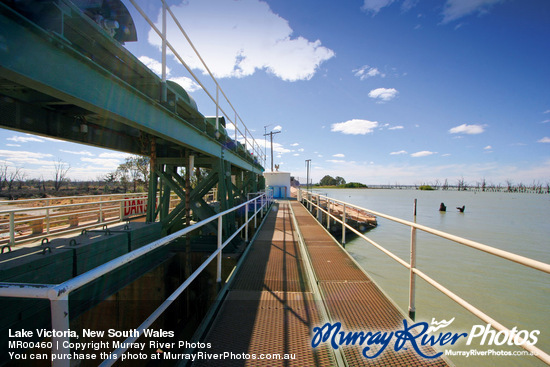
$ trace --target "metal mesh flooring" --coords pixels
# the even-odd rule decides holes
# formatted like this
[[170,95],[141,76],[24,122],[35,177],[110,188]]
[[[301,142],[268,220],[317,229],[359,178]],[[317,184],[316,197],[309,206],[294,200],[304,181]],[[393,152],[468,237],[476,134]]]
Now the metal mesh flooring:
[[[299,202],[279,202],[270,213],[233,282],[225,300],[204,341],[212,346],[203,352],[220,354],[227,352],[235,356],[248,354],[251,359],[237,358],[227,358],[217,362],[224,366],[337,366],[332,350],[325,342],[314,349],[311,347],[312,329],[327,322],[321,320],[318,299],[322,296],[324,305],[333,322],[340,321],[344,331],[381,331],[402,330],[404,316],[307,211]],[[411,350],[402,349],[396,353],[391,345],[376,359],[367,359],[362,356],[362,347],[348,346],[340,347],[348,366],[447,366],[446,361],[440,358],[431,360],[421,358]],[[290,204],[294,212],[306,245],[321,295],[314,295],[309,287],[304,262],[300,252],[298,239],[291,217]],[[259,359],[269,353],[277,353],[281,356],[295,354],[295,359]],[[214,365],[212,360],[198,360],[192,366]],[[433,350],[422,348],[427,355],[435,354]]]
[[[349,256],[318,223],[300,203],[295,202],[291,204],[295,214],[309,254],[327,310],[333,322],[341,321],[343,331],[383,331],[402,330],[404,316],[359,267],[353,262]],[[346,346],[342,348],[347,364],[353,366],[448,366],[447,362],[441,358],[430,360],[420,357],[410,349],[395,352],[391,343],[376,359],[367,359],[361,355],[363,347],[357,346]],[[420,347],[426,355],[436,354],[432,348]],[[375,348],[367,353],[373,356]]]
[[[224,366],[329,366],[334,365],[332,353],[327,347],[311,349],[311,330],[321,323],[318,307],[308,286],[303,261],[299,249],[298,239],[293,227],[289,205],[286,201],[275,205],[276,210],[271,210],[256,240],[253,244],[242,267],[236,275],[229,292],[204,342],[211,343],[211,348],[203,351],[209,353],[220,353],[228,352],[234,355],[243,354],[255,355],[257,359],[229,358],[219,361],[199,360],[192,366],[211,366],[216,362]],[[277,353],[281,356],[294,354],[296,359],[259,359],[271,353]]]

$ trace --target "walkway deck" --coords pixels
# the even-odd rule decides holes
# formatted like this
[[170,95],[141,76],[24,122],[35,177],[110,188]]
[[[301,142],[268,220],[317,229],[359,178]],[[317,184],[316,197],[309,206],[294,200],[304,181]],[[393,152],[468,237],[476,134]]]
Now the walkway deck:
[[[324,343],[313,349],[311,345],[312,329],[327,322],[327,315],[332,322],[340,321],[344,331],[367,331],[402,330],[404,316],[384,295],[368,277],[299,202],[282,201],[274,206],[230,288],[229,293],[204,341],[211,344],[211,348],[203,352],[212,353],[255,354],[258,360],[224,359],[225,366],[334,366],[343,364],[343,360],[350,366],[446,366],[447,362],[440,358],[428,360],[418,356],[411,348],[397,352],[390,346],[377,358],[368,360],[361,356],[362,347],[342,347],[343,355],[338,356]],[[278,353],[282,358],[295,353],[295,359],[258,359],[268,353]],[[209,365],[208,360],[195,362],[192,366]],[[297,229],[292,219],[293,213],[298,223]],[[426,354],[433,355],[434,350],[425,350]],[[300,235],[305,243],[305,247],[301,246]],[[308,274],[314,274],[313,284]],[[307,271],[310,264],[314,272]]]

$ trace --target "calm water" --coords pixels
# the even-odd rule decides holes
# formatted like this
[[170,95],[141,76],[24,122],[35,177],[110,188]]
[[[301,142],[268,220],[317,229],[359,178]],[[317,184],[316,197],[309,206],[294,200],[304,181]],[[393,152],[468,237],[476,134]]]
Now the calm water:
[[[330,197],[359,205],[365,208],[412,221],[414,199],[418,199],[417,210],[417,223],[550,264],[550,195],[437,191],[397,190],[321,190]],[[417,267],[443,285],[510,329],[516,326],[518,330],[541,330],[536,346],[550,354],[550,275],[419,231],[417,237]],[[356,239],[347,243],[346,249],[405,313],[408,307],[408,270],[391,259],[362,239]],[[432,318],[449,320],[455,317],[453,324],[444,330],[470,333],[472,326],[484,323],[417,277],[416,310],[416,320],[430,323]],[[407,261],[409,260],[410,228],[379,218],[378,227],[368,232],[367,236]],[[450,357],[457,366],[545,366],[536,357],[518,357],[478,356],[474,357]],[[523,350],[519,349],[507,349],[502,346],[481,346],[475,341],[469,346],[463,342],[449,348],[455,350]],[[447,207],[447,213],[440,213],[438,209],[442,201]],[[467,207],[463,214],[454,208],[463,205]]]

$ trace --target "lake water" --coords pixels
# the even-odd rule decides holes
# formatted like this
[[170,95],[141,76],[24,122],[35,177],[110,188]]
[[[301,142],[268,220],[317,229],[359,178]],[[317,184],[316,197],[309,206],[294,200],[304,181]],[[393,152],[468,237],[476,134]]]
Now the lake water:
[[[412,221],[414,199],[417,199],[417,223],[504,250],[550,264],[550,195],[478,192],[354,189],[319,190],[323,194],[385,214]],[[518,330],[541,330],[536,346],[550,354],[550,275],[423,232],[417,231],[417,267],[453,292],[510,329],[516,326]],[[347,243],[346,249],[406,314],[408,307],[408,270],[362,239],[357,238]],[[421,279],[417,277],[416,308],[416,321],[446,320],[455,319],[445,331],[470,333],[473,326],[485,324]],[[408,262],[410,247],[410,228],[378,217],[378,226],[367,233],[368,237]],[[458,357],[448,357],[458,366],[545,366],[543,362],[531,356],[482,356]],[[447,349],[469,351],[467,350],[523,351],[520,347],[492,346],[480,346],[480,337],[467,346],[465,342],[455,344]],[[438,212],[441,201],[447,206],[447,212]],[[462,214],[455,208],[464,205],[466,211]]]

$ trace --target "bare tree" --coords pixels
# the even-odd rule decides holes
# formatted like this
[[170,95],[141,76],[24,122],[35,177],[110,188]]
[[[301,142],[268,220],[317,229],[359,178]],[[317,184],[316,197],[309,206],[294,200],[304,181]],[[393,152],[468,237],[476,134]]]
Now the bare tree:
[[16,168],[7,173],[6,179],[8,191],[11,191],[15,182],[17,181],[22,173],[21,168],[19,167],[14,167]]
[[21,190],[22,190],[25,179],[26,181],[27,175],[25,172],[20,172],[17,178],[18,182],[18,189]]
[[513,184],[511,179],[507,179],[506,182],[507,188],[507,192],[512,192],[512,188]]
[[57,193],[61,187],[64,182],[67,181],[67,174],[70,169],[70,165],[59,158],[54,164],[55,175],[54,180],[54,189]]
[[457,180],[458,191],[466,190],[466,185],[465,181],[463,177],[461,177],[461,178]]
[[8,173],[8,166],[6,162],[3,162],[1,166],[0,167],[0,191],[3,189],[6,183],[6,181]]

